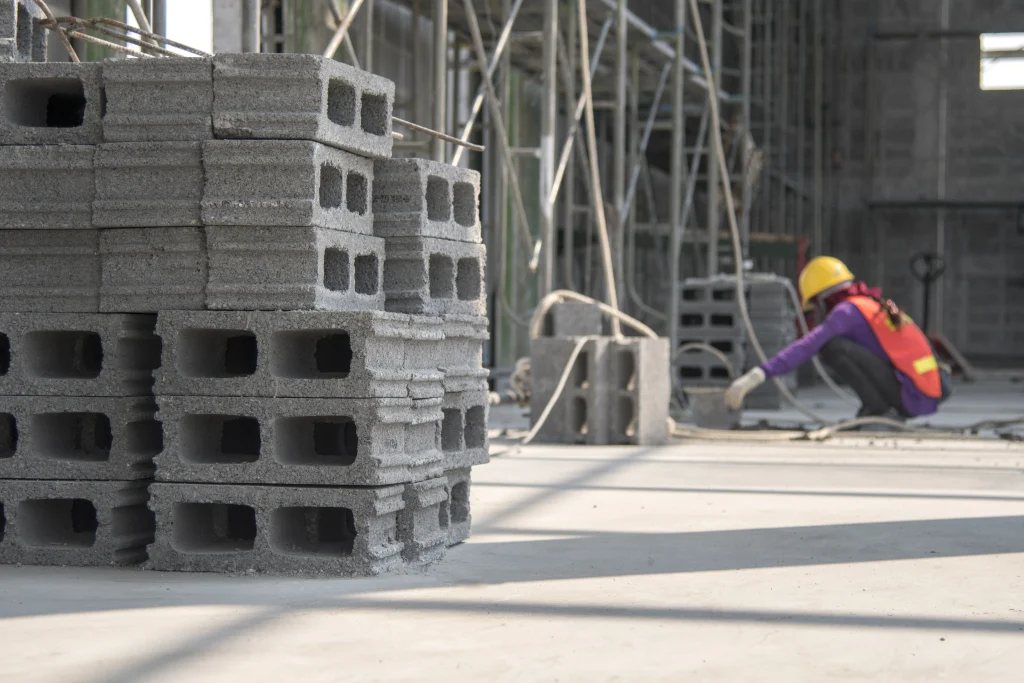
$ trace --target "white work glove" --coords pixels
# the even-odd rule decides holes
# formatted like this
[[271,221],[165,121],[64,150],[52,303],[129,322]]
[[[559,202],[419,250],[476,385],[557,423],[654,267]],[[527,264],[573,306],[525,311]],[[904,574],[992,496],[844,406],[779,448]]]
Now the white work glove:
[[744,400],[747,395],[766,381],[766,376],[763,370],[759,367],[755,367],[739,378],[732,383],[727,390],[724,397],[724,401],[727,407],[733,410],[738,410],[742,405]]

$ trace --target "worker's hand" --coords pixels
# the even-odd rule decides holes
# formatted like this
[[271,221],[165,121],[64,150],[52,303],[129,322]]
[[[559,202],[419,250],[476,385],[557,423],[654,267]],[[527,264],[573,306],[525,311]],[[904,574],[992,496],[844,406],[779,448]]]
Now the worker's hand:
[[755,367],[739,378],[732,383],[725,393],[724,400],[727,407],[733,410],[739,409],[748,394],[766,381],[766,376],[763,370],[759,367]]

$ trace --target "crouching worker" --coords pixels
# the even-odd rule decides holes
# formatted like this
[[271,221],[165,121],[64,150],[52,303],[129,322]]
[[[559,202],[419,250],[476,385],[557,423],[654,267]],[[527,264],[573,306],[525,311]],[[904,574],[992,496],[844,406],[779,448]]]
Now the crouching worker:
[[822,256],[810,261],[799,276],[799,288],[805,310],[814,309],[821,324],[763,364],[734,381],[726,392],[725,401],[730,408],[738,409],[747,395],[767,380],[790,373],[818,354],[826,365],[857,394],[862,404],[857,417],[878,416],[900,420],[933,414],[950,393],[949,378],[939,365],[927,337],[891,300],[881,298],[881,290],[868,288],[863,282],[857,281],[847,267],[838,259]]

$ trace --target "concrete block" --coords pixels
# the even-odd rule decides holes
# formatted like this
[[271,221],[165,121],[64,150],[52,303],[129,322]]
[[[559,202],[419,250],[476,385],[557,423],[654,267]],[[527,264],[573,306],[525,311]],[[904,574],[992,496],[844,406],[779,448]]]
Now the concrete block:
[[429,237],[476,243],[482,242],[479,206],[480,176],[477,171],[456,167],[446,163],[420,159],[385,159],[376,161],[374,167],[374,232],[381,237]]
[[0,230],[0,310],[9,311],[66,312],[97,312],[99,308],[99,291],[101,275],[98,231],[88,230]]
[[341,230],[368,235],[373,235],[372,195],[374,178],[372,161],[341,150],[305,140],[215,140],[205,142],[203,148],[206,183],[202,205],[202,222],[207,225],[272,226],[290,227],[311,226]]
[[157,459],[157,480],[171,482],[361,486],[386,485],[416,481],[439,475],[443,468],[437,438],[441,417],[441,399],[417,401],[407,398],[361,399],[303,399],[158,396],[159,418],[164,428],[164,450]]
[[[535,440],[548,443],[573,443],[599,445],[609,443],[609,408],[612,397],[607,359],[608,337],[586,341],[574,364],[565,387]],[[553,395],[567,363],[578,340],[570,338],[541,338],[531,340],[531,373],[533,384],[531,400],[531,423],[535,423]]]
[[100,295],[100,310],[107,312],[153,312],[169,310],[193,310],[205,308],[205,291],[208,274],[206,246],[202,228],[175,228],[128,228],[102,230],[100,237],[102,280]]
[[441,366],[442,350],[444,339],[443,319],[439,316],[411,315],[409,332],[406,339],[405,352],[405,368],[412,372],[413,380],[410,386],[410,398],[432,398],[444,395],[446,373]]
[[384,78],[354,68],[335,60],[307,54],[221,54],[214,57],[214,131],[217,138],[284,139],[313,140],[363,156],[386,159],[392,154],[392,113],[395,89],[394,83]]
[[147,507],[147,482],[93,481],[58,481],[0,480],[0,519],[6,520],[0,539],[0,564],[64,566],[98,566],[139,564],[147,558],[146,547],[154,538],[154,516]]
[[9,62],[46,62],[47,38],[48,32],[39,26],[39,21],[45,17],[42,11],[32,0],[4,0],[0,5],[0,61]]
[[442,526],[446,516],[448,523],[448,537],[447,544],[449,548],[468,540],[471,534],[471,514],[470,503],[471,471],[469,467],[446,472],[448,498],[446,506],[442,506],[441,518]]
[[612,400],[609,439],[611,443],[641,445],[664,445],[668,439],[669,402],[671,393],[671,380],[666,370],[670,365],[669,339],[628,338],[610,340],[607,355],[610,366],[609,373],[615,395]]
[[48,313],[0,313],[0,396],[65,396],[120,397],[149,395],[153,384],[153,370],[160,364],[160,340],[154,333],[156,316]]
[[252,227],[218,226],[205,229],[211,262],[207,289],[207,307],[211,309],[244,310],[384,310],[383,269],[385,257],[384,240],[377,237],[313,227]]
[[147,568],[164,571],[369,576],[396,570],[402,566],[402,544],[397,537],[397,515],[403,507],[403,487],[345,488],[224,485],[186,485],[153,483],[149,505],[156,515],[156,541],[149,549]]
[[93,226],[98,227],[176,227],[201,225],[201,205],[204,183],[201,142],[130,142],[101,144],[97,147],[95,161],[96,196],[93,205]]
[[[414,372],[406,367],[406,343],[412,334],[409,316],[382,312],[244,312],[211,311],[205,312],[165,312],[158,317],[157,332],[163,339],[163,363],[156,373],[157,395],[340,398],[408,397]],[[442,373],[434,368],[423,368],[416,373],[419,379],[440,387]]]
[[213,81],[212,59],[191,57],[151,59],[108,59],[103,64],[103,77],[107,101],[106,111],[103,120],[103,137],[108,142],[179,141],[196,141],[212,139]]
[[30,63],[0,62],[0,87],[4,91],[0,104],[0,145],[94,145],[102,141],[102,116],[104,100],[100,64],[72,62]]
[[403,495],[405,505],[398,515],[398,537],[403,545],[402,556],[408,564],[415,566],[424,566],[442,559],[445,554],[449,536],[450,516],[448,479],[445,475],[428,480],[405,485]]
[[603,332],[603,315],[597,307],[587,303],[576,301],[562,301],[553,305],[545,315],[542,331],[542,336],[553,337],[602,336]]
[[483,345],[490,337],[488,318],[482,316],[446,315],[443,319],[443,328],[444,340],[440,345],[439,366],[444,373],[444,386],[446,392],[455,392],[470,391],[479,387],[489,378],[489,370],[483,367]]
[[[47,145],[43,146],[0,146],[0,174],[4,179],[0,186],[0,228],[27,228],[50,229],[91,227],[92,205],[95,194],[94,169],[94,145]],[[0,64],[0,71],[5,66],[31,66]]]
[[407,313],[438,315],[452,314],[482,316],[486,315],[485,269],[486,251],[484,245],[431,238],[411,237],[398,237],[386,239],[386,259],[384,269],[384,286],[386,298],[386,310]]
[[489,396],[486,384],[474,390],[456,393],[446,393],[442,402],[441,445],[446,470],[466,468],[477,465],[485,464],[490,461],[488,432]]
[[114,398],[109,397],[5,396],[0,403],[0,469],[0,479],[130,480],[150,478],[153,473],[153,458],[161,449],[161,429],[154,417],[156,407],[151,397]]

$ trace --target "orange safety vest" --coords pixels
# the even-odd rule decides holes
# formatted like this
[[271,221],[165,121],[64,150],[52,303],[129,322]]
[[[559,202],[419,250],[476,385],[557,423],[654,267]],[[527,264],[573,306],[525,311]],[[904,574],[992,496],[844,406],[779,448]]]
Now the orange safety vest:
[[846,300],[856,306],[868,323],[879,343],[895,368],[911,379],[917,389],[927,396],[936,399],[942,397],[941,379],[937,361],[925,335],[920,329],[906,314],[901,312],[903,322],[899,329],[892,323],[882,307],[877,301],[865,296],[853,296]]

